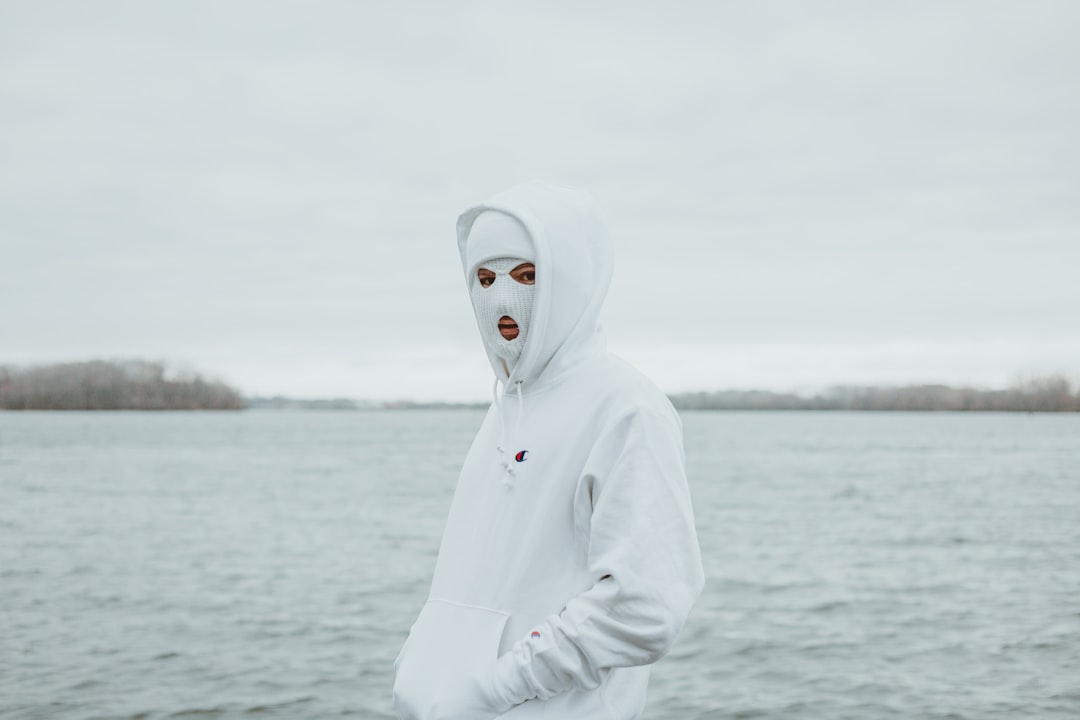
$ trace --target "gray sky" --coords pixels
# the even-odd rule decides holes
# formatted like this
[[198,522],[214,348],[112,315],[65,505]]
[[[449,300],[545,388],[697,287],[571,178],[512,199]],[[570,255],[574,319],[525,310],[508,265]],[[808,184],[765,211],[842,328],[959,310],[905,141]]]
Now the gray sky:
[[562,3],[186,2],[4,3],[0,18],[0,364],[111,357],[165,359],[222,377],[248,393],[387,398],[484,399],[491,383],[457,259],[453,223],[461,208],[534,176],[582,186],[599,198],[617,239],[616,271],[605,314],[611,348],[648,373],[667,391],[752,387],[804,390],[835,383],[945,382],[997,386],[1031,372],[1080,372],[1080,2],[840,2]]

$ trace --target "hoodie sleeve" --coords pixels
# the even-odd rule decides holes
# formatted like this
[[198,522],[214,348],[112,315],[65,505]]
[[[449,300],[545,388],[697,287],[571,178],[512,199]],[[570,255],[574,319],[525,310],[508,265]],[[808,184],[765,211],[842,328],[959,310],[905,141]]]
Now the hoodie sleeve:
[[636,408],[603,431],[589,457],[582,480],[592,500],[591,514],[583,523],[588,532],[588,565],[596,584],[568,601],[560,613],[548,617],[498,659],[494,679],[495,696],[513,705],[532,698],[547,699],[566,690],[596,688],[611,668],[645,665],[657,661],[669,651],[703,588],[704,577],[687,481],[680,420],[673,410],[664,413],[652,408]]

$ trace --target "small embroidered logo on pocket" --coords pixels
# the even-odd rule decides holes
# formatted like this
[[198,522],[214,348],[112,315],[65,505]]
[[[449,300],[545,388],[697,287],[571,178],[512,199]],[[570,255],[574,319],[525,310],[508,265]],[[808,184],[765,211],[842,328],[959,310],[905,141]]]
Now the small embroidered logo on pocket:
[[528,450],[520,450],[515,456],[515,460],[520,463],[526,460],[528,455]]
[[531,636],[532,639],[540,638],[541,636],[540,632],[536,631],[532,631]]

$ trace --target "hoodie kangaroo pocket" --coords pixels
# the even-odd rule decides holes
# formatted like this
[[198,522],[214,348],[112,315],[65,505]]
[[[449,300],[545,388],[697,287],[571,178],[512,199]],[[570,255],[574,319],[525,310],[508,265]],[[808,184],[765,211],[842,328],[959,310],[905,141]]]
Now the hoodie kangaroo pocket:
[[432,598],[425,604],[412,628],[398,656],[393,694],[395,707],[400,717],[409,720],[434,720],[448,718],[455,720],[488,720],[509,708],[497,707],[493,695],[494,672],[501,638],[509,614],[494,610]]

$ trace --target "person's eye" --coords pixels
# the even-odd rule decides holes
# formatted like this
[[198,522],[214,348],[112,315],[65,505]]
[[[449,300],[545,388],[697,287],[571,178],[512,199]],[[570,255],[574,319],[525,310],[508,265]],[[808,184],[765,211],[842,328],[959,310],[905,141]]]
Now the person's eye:
[[512,270],[510,274],[513,279],[518,283],[530,285],[535,283],[535,268],[532,263],[523,263]]
[[494,278],[490,277],[479,277],[479,281],[482,287],[488,287],[493,284]]

